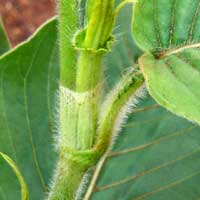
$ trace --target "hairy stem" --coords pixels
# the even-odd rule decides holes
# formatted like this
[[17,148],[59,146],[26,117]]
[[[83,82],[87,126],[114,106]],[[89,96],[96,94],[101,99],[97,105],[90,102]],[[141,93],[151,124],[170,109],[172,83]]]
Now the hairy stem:
[[[99,153],[98,154],[102,156],[101,159],[97,165],[93,176],[87,191],[83,199],[85,200],[89,200],[91,196],[95,186],[94,182],[95,183],[96,182],[107,156],[107,153],[112,142],[113,137],[115,137],[114,127],[117,121],[117,126],[121,125],[117,118],[122,117],[126,117],[124,116],[120,116],[122,115],[121,111],[125,108],[129,108],[130,105],[126,105],[128,104],[126,103],[131,104],[135,96],[138,89],[139,88],[143,86],[144,80],[143,76],[139,73],[135,72],[132,68],[122,79],[112,91],[107,95],[107,99],[102,106],[101,111],[102,111],[101,116],[99,123],[98,135],[95,147],[94,146],[94,151]],[[126,114],[128,113],[123,113]]]
[[[61,73],[62,84],[61,91],[61,95],[60,128],[61,132],[58,143],[59,157],[56,173],[52,189],[49,195],[49,200],[74,200],[81,181],[85,173],[91,166],[95,165],[101,156],[105,153],[109,146],[112,139],[114,125],[121,110],[130,98],[143,83],[143,78],[131,70],[119,84],[115,91],[111,94],[110,101],[106,104],[105,111],[100,120],[99,119],[101,92],[103,73],[102,60],[104,55],[109,49],[110,42],[112,41],[112,32],[117,12],[121,7],[116,11],[114,8],[114,0],[100,0],[90,1],[89,19],[86,29],[77,33],[74,42],[77,54],[72,48],[71,41],[66,39],[66,25],[70,25],[70,29],[74,31],[77,24],[77,17],[73,10],[77,7],[77,1],[70,0],[71,4],[65,0],[60,0],[59,8],[60,12],[60,32],[61,66],[62,64]],[[79,57],[76,66],[76,70],[73,69],[77,56],[79,52]],[[67,12],[71,12],[73,14],[67,17]],[[97,128],[99,120],[101,124]],[[72,36],[71,32],[68,36]],[[71,21],[69,22],[71,16]],[[76,77],[74,77],[76,72]]]
[[[59,140],[59,155],[60,155],[57,167],[56,174],[51,192],[49,196],[49,200],[74,200],[75,198],[76,192],[87,169],[96,163],[99,157],[98,153],[91,150],[93,147],[96,134],[98,116],[99,102],[101,90],[102,68],[102,59],[108,48],[107,48],[113,27],[114,22],[113,19],[114,14],[113,10],[114,4],[114,0],[95,0],[94,5],[89,22],[86,28],[85,34],[80,46],[75,47],[79,53],[79,58],[76,67],[76,81],[75,88],[73,84],[74,78],[74,51],[68,53],[71,48],[70,40],[66,41],[65,33],[68,23],[73,31],[77,21],[77,16],[73,13],[71,17],[75,18],[69,23],[69,16],[67,16],[67,12],[73,12],[74,7],[77,1],[73,0],[68,1],[64,0],[61,0],[59,5],[60,15],[60,28],[61,62],[62,67],[61,72],[61,77],[64,87],[64,96],[61,95],[61,134]],[[68,33],[68,37],[72,38]]]
[[[56,173],[57,171],[53,189],[50,194],[50,198],[48,199],[57,200],[73,200],[76,194],[76,190],[79,188],[77,187],[80,183],[80,179],[81,180],[85,172],[85,171],[77,167],[79,166],[76,164],[71,163],[64,159],[59,159],[59,162],[57,166]],[[70,176],[70,180],[69,178]]]
[[75,199],[76,193],[78,189],[80,183],[86,171],[89,166],[88,166],[81,162],[81,160],[74,160],[70,159],[70,155],[71,154],[67,153],[63,156],[63,151],[62,153],[57,166],[55,179],[54,184],[54,186],[49,196],[49,199],[54,200],[71,200]]
[[[118,84],[114,90],[109,94],[107,100],[104,104],[101,110],[105,111],[102,114],[100,121],[100,126],[98,130],[98,134],[97,143],[95,147],[98,152],[100,152],[105,153],[110,145],[112,141],[112,138],[115,137],[114,129],[117,117],[125,117],[123,116],[118,116],[125,113],[120,113],[124,107],[128,106],[130,106],[126,104],[131,100],[133,100],[133,95],[136,99],[135,94],[139,88],[143,85],[144,81],[143,75],[137,72],[134,72],[134,70],[129,71],[124,77]],[[117,126],[121,126],[120,121],[117,121]]]
[[80,151],[73,150],[63,146],[61,147],[60,148],[60,156],[56,171],[54,185],[49,196],[49,200],[71,200],[75,199],[77,190],[86,171],[97,162],[100,156],[98,153],[92,150]]

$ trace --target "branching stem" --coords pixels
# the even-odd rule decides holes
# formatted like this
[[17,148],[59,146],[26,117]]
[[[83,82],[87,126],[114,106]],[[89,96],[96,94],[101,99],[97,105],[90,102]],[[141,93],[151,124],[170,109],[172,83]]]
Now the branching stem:
[[[59,157],[53,186],[48,200],[74,200],[77,190],[86,171],[97,163],[99,159],[107,150],[112,139],[113,129],[117,117],[122,108],[137,89],[143,84],[143,80],[140,75],[135,74],[132,70],[119,84],[120,84],[111,98],[111,102],[107,105],[105,114],[99,122],[99,118],[101,94],[103,74],[102,60],[104,55],[110,48],[110,44],[113,38],[112,35],[116,15],[123,6],[131,1],[125,1],[118,6],[114,11],[114,0],[96,0],[91,2],[92,8],[90,15],[88,24],[85,29],[78,32],[74,40],[74,46],[79,55],[76,67],[75,87],[69,87],[64,83],[62,89],[66,95],[61,96],[61,110],[60,112],[61,132],[59,140]],[[66,5],[60,5],[61,16]],[[62,49],[62,43],[61,50],[63,57],[65,48]],[[62,69],[62,73],[69,70]],[[65,41],[61,37],[61,43]],[[59,1],[64,3],[64,0]],[[63,75],[64,78],[68,76]],[[62,22],[62,26],[65,26]],[[74,0],[73,2],[78,2]]]
[[142,74],[139,73],[132,70],[131,71],[127,73],[113,90],[108,96],[107,100],[104,104],[102,110],[104,111],[99,122],[100,124],[98,131],[98,134],[97,143],[95,147],[98,152],[100,151],[103,153],[105,153],[110,145],[111,145],[113,137],[115,137],[115,124],[118,123],[117,126],[121,126],[120,121],[116,120],[121,117],[123,118],[125,116],[119,116],[128,113],[121,113],[122,111],[127,112],[127,110],[124,111],[123,108],[125,109],[129,109],[129,105],[127,105],[128,102],[134,98],[132,97],[136,98],[135,94],[139,88],[143,85],[144,81]]

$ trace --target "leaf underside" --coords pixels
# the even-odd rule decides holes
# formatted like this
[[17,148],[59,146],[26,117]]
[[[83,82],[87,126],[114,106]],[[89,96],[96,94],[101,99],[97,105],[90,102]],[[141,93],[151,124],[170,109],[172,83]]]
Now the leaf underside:
[[[0,57],[0,151],[8,155],[14,161],[21,172],[28,186],[31,199],[43,199],[45,194],[48,190],[49,182],[52,177],[53,169],[55,167],[56,157],[53,145],[53,121],[55,117],[55,107],[58,100],[58,95],[56,92],[58,88],[59,73],[58,54],[56,28],[57,24],[55,18],[42,27],[33,37],[10,52]],[[20,189],[19,184],[12,171],[0,159],[0,199],[4,200],[16,200],[20,199]]]
[[[140,59],[140,66],[147,81],[147,86],[150,93],[156,101],[171,111],[190,120],[200,124],[200,105],[199,101],[200,97],[200,69],[199,65],[200,61],[200,14],[200,0],[141,0],[137,4],[134,10],[133,33],[138,45],[145,51],[149,53]],[[155,56],[148,55],[150,52]]]

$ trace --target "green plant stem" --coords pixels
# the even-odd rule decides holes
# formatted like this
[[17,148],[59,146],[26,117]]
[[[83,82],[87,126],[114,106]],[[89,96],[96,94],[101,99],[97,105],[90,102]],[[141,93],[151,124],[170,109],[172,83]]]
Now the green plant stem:
[[[70,95],[74,94],[75,98],[65,106],[65,105],[61,103],[61,134],[59,142],[59,146],[60,156],[57,167],[55,179],[52,188],[52,190],[49,196],[49,200],[74,200],[76,192],[87,169],[96,163],[97,159],[93,160],[97,156],[91,156],[83,153],[85,150],[92,149],[94,142],[97,127],[99,103],[101,89],[102,71],[103,73],[102,60],[104,53],[108,50],[107,45],[111,36],[114,22],[113,20],[114,0],[96,0],[91,15],[86,31],[85,37],[80,48],[79,46],[80,53],[76,68],[76,91],[72,91]],[[69,2],[63,0],[59,10],[61,11],[60,15],[60,31],[63,38],[61,36],[61,58],[67,55],[68,48],[65,46],[66,41],[64,41],[63,29],[65,29],[67,22],[65,9],[69,6]],[[61,66],[65,68],[61,70],[61,78],[64,78],[64,82],[68,82],[67,77],[72,81],[72,75],[66,75],[66,73],[71,73],[73,63],[66,65],[67,61],[66,57],[60,61],[64,63]],[[71,150],[78,153],[74,154],[69,153]],[[73,19],[72,26],[77,21]],[[79,151],[81,157],[77,156]],[[70,61],[70,57],[68,57],[68,62]],[[67,86],[71,84],[63,84]],[[74,0],[71,1],[74,5]],[[71,149],[70,151],[65,149]]]
[[86,48],[90,48],[99,49],[100,47],[104,47],[105,44],[109,38],[112,31],[113,30],[114,20],[113,10],[114,6],[114,0],[96,0],[94,4],[93,11],[90,18],[84,43],[84,47]]
[[[102,71],[103,73],[102,60],[103,56],[107,48],[107,44],[109,41],[112,32],[113,26],[113,14],[114,0],[96,0],[93,4],[93,9],[86,32],[84,40],[82,44],[82,48],[80,52],[80,56],[77,65],[76,90],[78,93],[82,93],[86,92],[90,93],[91,98],[86,101],[85,102],[80,110],[78,115],[81,120],[78,124],[79,129],[78,131],[79,135],[77,140],[87,141],[92,139],[93,143],[95,137],[97,125],[97,118],[98,114],[99,100],[101,89]],[[88,149],[93,147],[89,146],[83,145],[88,148]],[[88,119],[89,117],[90,121],[86,121],[83,119]],[[84,112],[87,110],[89,112]],[[86,110],[84,107],[85,104]]]
[[77,29],[79,23],[78,19],[78,15],[77,8],[78,10],[78,5],[77,1],[73,0],[59,0],[58,2],[59,18],[59,27],[60,51],[61,79],[61,84],[66,87],[73,88],[75,87],[75,75],[76,73],[75,68],[77,56],[77,53],[73,47],[71,41],[72,36],[73,37],[74,33]]
[[92,13],[95,1],[96,0],[87,0],[87,4],[86,13],[87,20],[89,21]]
[[60,104],[62,109],[60,112],[61,126],[61,132],[59,145],[73,149],[82,151],[83,150],[89,149],[93,146],[94,142],[94,136],[96,132],[97,111],[97,97],[98,93],[95,93],[96,90],[82,93],[78,93],[65,88],[61,88],[62,93],[61,98]]
[[[109,41],[112,32],[113,26],[113,14],[114,0],[95,0],[93,7],[93,11],[90,18],[86,31],[85,37],[82,46],[78,63],[77,62],[76,90],[78,93],[82,93],[86,92],[90,93],[90,97],[85,103],[88,112],[83,112],[85,111],[84,106],[80,109],[79,116],[81,116],[81,119],[88,118],[88,115],[91,116],[89,121],[85,123],[80,122],[80,125],[78,124],[79,129],[78,132],[82,132],[77,139],[86,141],[92,139],[94,141],[97,125],[97,121],[99,102],[101,87],[102,74],[103,70],[102,63],[102,59],[104,54],[107,49],[107,44]],[[93,146],[87,146],[88,149]],[[84,125],[84,130],[82,131],[83,127]]]
[[77,92],[82,92],[94,90],[100,83],[102,76],[102,60],[103,54],[98,52],[82,51],[84,52],[81,52],[78,63],[77,80],[76,84],[76,88]]
[[112,142],[113,137],[115,137],[114,128],[116,128],[115,125],[119,128],[120,128],[121,124],[117,124],[115,123],[119,123],[118,118],[122,118],[122,120],[124,116],[120,116],[123,108],[124,108],[123,112],[127,112],[126,108],[127,110],[131,106],[126,104],[129,102],[131,104],[133,103],[128,101],[132,100],[133,100],[133,95],[136,99],[135,94],[139,88],[143,85],[144,81],[142,74],[141,74],[137,72],[137,73],[131,70],[131,71],[126,74],[114,89],[110,93],[108,96],[107,100],[104,104],[102,109],[103,113],[100,119],[100,126],[98,130],[98,134],[97,141],[95,148],[96,152],[101,152],[103,155],[108,149],[108,148]]
[[[102,73],[102,61],[103,53],[101,53],[100,49],[106,50],[106,46],[112,32],[113,27],[114,23],[113,9],[114,5],[114,0],[96,0],[94,4],[93,12],[92,12],[87,29],[85,37],[82,48],[86,50],[80,51],[80,56],[77,68],[76,90],[79,92],[85,92],[83,91],[93,90],[97,85],[101,79]],[[87,49],[90,49],[89,52]]]
[[53,184],[53,187],[50,194],[49,195],[49,200],[71,200],[75,199],[77,190],[86,171],[97,162],[100,156],[98,153],[92,150],[80,151],[72,150],[68,148],[64,147],[62,147],[61,146],[59,155],[60,155],[56,171],[55,180]]
[[73,162],[65,158],[62,158],[62,156],[59,160],[56,171],[57,172],[56,175],[53,190],[51,191],[49,199],[54,200],[71,200],[75,199],[77,189],[78,189],[80,182],[84,175],[86,169],[81,166],[80,163],[76,162]]

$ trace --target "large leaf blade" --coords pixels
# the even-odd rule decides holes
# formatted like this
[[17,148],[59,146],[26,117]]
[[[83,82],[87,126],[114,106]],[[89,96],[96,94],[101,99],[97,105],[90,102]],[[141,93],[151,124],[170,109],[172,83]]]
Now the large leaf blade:
[[[0,102],[0,150],[5,153],[14,160],[25,179],[29,188],[31,199],[42,199],[47,191],[48,185],[52,175],[56,159],[56,156],[53,145],[53,120],[55,116],[55,108],[58,95],[56,92],[58,89],[59,73],[56,26],[56,21],[54,18],[42,28],[29,40],[8,53],[4,55],[0,58],[0,89],[1,87]],[[19,186],[5,167],[1,166],[0,185],[5,196],[9,199],[20,199]]]
[[200,16],[199,14],[200,4],[198,0],[192,1],[188,0],[184,1],[170,0],[159,1],[151,0],[143,0],[138,2],[135,8],[133,27],[133,33],[138,44],[142,49],[154,55],[150,60],[148,56],[144,56],[140,61],[140,65],[147,81],[147,86],[151,95],[162,105],[171,111],[188,119],[195,122],[200,123],[200,118],[199,101],[200,95],[199,91],[200,81],[200,71],[198,66],[200,57],[199,51],[200,43],[199,45],[200,37],[199,30]]
[[193,124],[168,112],[157,104],[148,96],[148,97],[141,101],[136,110],[129,116],[128,123],[123,127],[122,131],[116,141],[115,145],[106,157],[103,163],[101,161],[98,167],[94,177],[99,177],[92,184],[93,191],[90,198],[96,200],[102,199],[117,200],[127,200],[132,199],[136,200],[143,199],[161,199],[166,200],[170,199],[174,200],[181,199],[197,199],[200,194],[199,186],[200,174],[199,168],[200,164],[199,153],[200,149],[199,136],[200,128]]

